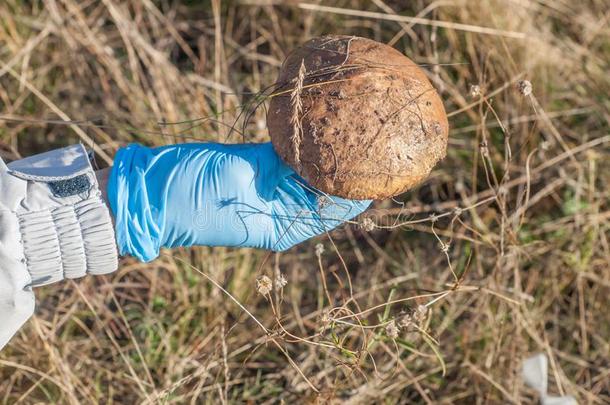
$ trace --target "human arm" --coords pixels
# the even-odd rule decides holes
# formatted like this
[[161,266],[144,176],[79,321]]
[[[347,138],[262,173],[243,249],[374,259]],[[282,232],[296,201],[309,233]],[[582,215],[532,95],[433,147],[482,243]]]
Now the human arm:
[[229,145],[210,143],[191,143],[149,148],[134,143],[118,151],[111,173],[99,173],[100,184],[107,178],[108,201],[114,215],[117,243],[120,253],[132,255],[143,261],[150,261],[158,255],[160,248],[197,245],[218,246],[253,247],[278,251],[287,249],[305,240],[330,230],[359,214],[369,206],[370,201],[354,201],[325,195],[312,188],[278,157],[270,143]]
[[34,293],[32,288],[71,278],[109,273],[117,269],[117,244],[122,254],[129,254],[145,261],[154,259],[162,247],[190,246],[194,245],[250,247],[283,250],[320,233],[326,232],[368,208],[370,201],[351,201],[324,195],[310,187],[280,160],[270,144],[229,145],[211,144],[184,144],[154,148],[132,145],[119,150],[112,168],[93,171],[87,150],[81,144],[36,155],[7,165],[0,161],[0,289],[0,350],[34,311]]

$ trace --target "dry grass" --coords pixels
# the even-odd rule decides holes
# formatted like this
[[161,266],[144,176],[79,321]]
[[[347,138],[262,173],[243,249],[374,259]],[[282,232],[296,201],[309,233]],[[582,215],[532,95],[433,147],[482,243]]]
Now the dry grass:
[[302,100],[301,95],[306,73],[305,64],[303,60],[301,63],[296,81],[290,94],[292,110],[291,122],[293,126],[293,133],[291,138],[291,142],[293,146],[294,159],[298,169],[300,169],[301,162],[300,157],[302,130],[301,118],[302,114]]
[[[5,0],[0,3],[0,135],[2,158],[13,159],[79,140],[95,146],[102,167],[120,146],[133,141],[151,145],[198,140],[233,142],[267,140],[263,92],[272,85],[286,52],[308,37],[325,33],[362,35],[390,43],[426,67],[446,103],[452,129],[450,152],[425,185],[393,201],[377,202],[366,218],[278,255],[246,249],[199,248],[169,252],[150,265],[126,258],[115,275],[66,282],[39,289],[37,314],[0,355],[0,402],[5,403],[270,403],[296,401],[300,403],[531,403],[537,397],[519,378],[523,358],[540,351],[550,358],[549,392],[573,394],[582,403],[610,403],[610,246],[609,242],[610,48],[610,10],[605,0],[573,2],[563,0],[439,1],[340,0],[311,4],[265,0],[232,1]],[[257,280],[273,281],[260,295],[256,290]],[[531,81],[531,95],[520,80]]]

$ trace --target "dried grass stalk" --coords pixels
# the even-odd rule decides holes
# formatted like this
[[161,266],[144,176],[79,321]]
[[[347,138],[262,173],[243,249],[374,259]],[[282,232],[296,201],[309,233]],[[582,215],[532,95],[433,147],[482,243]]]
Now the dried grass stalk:
[[300,119],[302,115],[303,103],[302,104],[301,94],[306,73],[306,70],[304,60],[302,60],[296,82],[293,90],[291,93],[291,99],[292,111],[291,122],[293,126],[293,131],[291,139],[294,151],[294,157],[296,165],[299,169],[301,165],[300,158],[300,150],[302,138],[302,129]]

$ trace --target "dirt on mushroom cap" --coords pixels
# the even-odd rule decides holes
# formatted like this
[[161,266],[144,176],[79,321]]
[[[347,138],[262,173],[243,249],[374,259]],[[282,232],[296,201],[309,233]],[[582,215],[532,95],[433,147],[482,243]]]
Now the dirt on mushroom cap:
[[276,90],[270,104],[267,120],[272,143],[280,156],[314,187],[329,194],[351,199],[382,199],[402,193],[423,181],[437,162],[445,156],[448,137],[448,122],[441,99],[421,68],[394,48],[365,38],[346,36],[331,36],[312,39],[290,54],[282,66]]

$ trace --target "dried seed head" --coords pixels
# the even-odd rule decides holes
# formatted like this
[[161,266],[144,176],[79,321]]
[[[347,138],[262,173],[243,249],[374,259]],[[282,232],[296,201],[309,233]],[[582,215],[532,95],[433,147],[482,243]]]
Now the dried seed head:
[[479,85],[471,85],[470,88],[469,95],[473,98],[477,97],[481,95],[481,89]]
[[332,320],[330,314],[328,310],[324,310],[321,315],[319,320],[321,332],[328,328]]
[[411,315],[407,314],[406,316],[405,314],[399,322],[399,327],[402,329],[407,329],[412,325],[413,321],[413,319]]
[[371,218],[364,218],[360,224],[359,225],[362,230],[369,232],[375,229],[375,224]]
[[331,319],[330,314],[328,310],[324,310],[321,315],[320,321],[324,324],[326,324],[330,323]]
[[461,192],[465,190],[465,186],[463,181],[462,180],[458,180],[455,184],[456,191]]
[[422,324],[425,319],[428,313],[428,309],[429,308],[424,305],[419,305],[415,311],[413,315],[414,320],[419,323]]
[[325,250],[324,245],[321,243],[319,243],[315,245],[315,252],[316,256],[320,257],[324,252]]
[[532,94],[532,85],[530,81],[526,80],[519,80],[517,84],[517,90],[524,96],[528,96]]
[[277,275],[275,281],[275,287],[276,291],[278,291],[282,289],[282,288],[286,286],[288,281],[282,273],[281,273]]
[[388,337],[394,339],[398,338],[399,330],[394,320],[391,321],[391,322],[386,325],[385,331]]
[[258,293],[262,295],[266,295],[270,293],[271,292],[273,288],[273,284],[271,279],[267,276],[263,275],[256,280],[256,288]]

